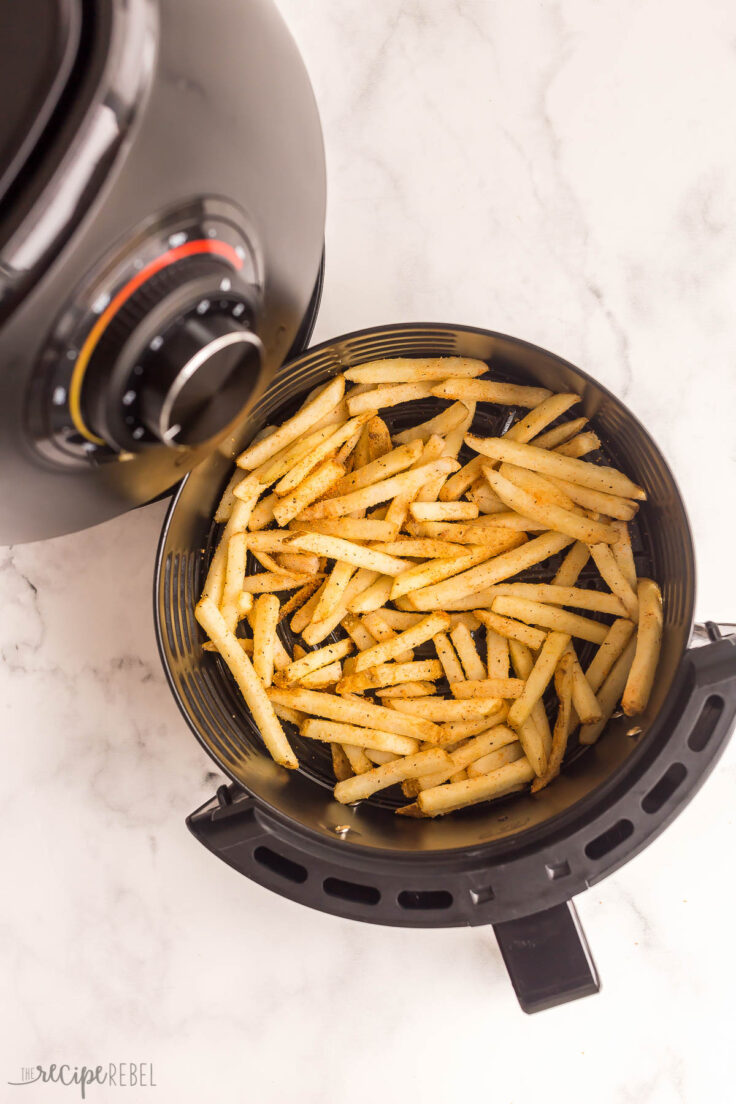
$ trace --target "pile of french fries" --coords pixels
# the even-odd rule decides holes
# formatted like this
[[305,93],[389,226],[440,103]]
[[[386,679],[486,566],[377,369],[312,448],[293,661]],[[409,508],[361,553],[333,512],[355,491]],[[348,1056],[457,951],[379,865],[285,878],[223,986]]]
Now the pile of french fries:
[[[331,747],[337,801],[352,804],[398,783],[410,802],[396,810],[402,816],[431,817],[527,788],[538,792],[558,775],[572,733],[582,745],[595,743],[620,702],[627,716],[644,711],[653,685],[662,635],[662,599],[656,581],[637,577],[628,527],[646,493],[620,471],[584,459],[601,444],[582,418],[561,420],[579,396],[486,379],[488,364],[464,357],[384,360],[350,368],[308,396],[301,408],[280,427],[267,427],[241,455],[215,515],[224,526],[196,611],[198,621],[235,678],[271,756],[285,768],[299,767],[283,723]],[[436,417],[391,436],[381,410],[434,396],[452,401]],[[470,432],[478,402],[526,410],[501,437],[479,437]],[[519,574],[566,552],[547,582],[521,581]],[[605,589],[576,586],[590,560]],[[277,627],[286,621],[303,642],[286,651]],[[584,670],[574,642],[591,642],[598,649]],[[557,698],[556,718],[551,728],[543,698],[553,684]],[[462,466],[457,458],[464,443],[476,455]],[[248,552],[263,570],[246,573]]]

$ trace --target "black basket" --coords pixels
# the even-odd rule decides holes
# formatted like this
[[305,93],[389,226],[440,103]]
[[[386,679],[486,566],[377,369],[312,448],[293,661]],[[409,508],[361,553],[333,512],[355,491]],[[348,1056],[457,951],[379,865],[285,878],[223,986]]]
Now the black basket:
[[[692,539],[683,503],[669,468],[648,434],[623,404],[591,378],[550,353],[513,338],[473,328],[419,324],[362,331],[316,347],[284,367],[242,431],[238,445],[244,445],[265,422],[282,420],[298,396],[349,365],[391,356],[462,355],[490,361],[494,377],[581,395],[576,411],[587,415],[603,443],[599,459],[621,468],[648,491],[632,534],[638,569],[659,579],[665,600],[662,657],[648,709],[640,718],[613,717],[599,742],[587,749],[572,748],[562,776],[549,788],[427,821],[395,817],[390,793],[347,808],[334,801],[327,750],[293,740],[303,768],[286,773],[268,758],[249,714],[220,658],[201,649],[202,637],[192,613],[218,533],[210,522],[233,461],[214,455],[186,478],[172,504],[163,529],[156,570],[155,617],[162,659],[179,706],[199,741],[234,783],[188,819],[199,840],[242,873],[288,897],[338,915],[384,924],[427,927],[492,923],[523,1007],[534,1010],[597,990],[598,983],[569,899],[626,861],[660,831],[694,793],[714,763],[730,729],[736,707],[736,652],[731,641],[714,639],[707,647],[690,650],[695,581]],[[509,410],[479,403],[473,430],[485,434],[503,431]],[[412,410],[412,418],[429,417],[447,404],[433,399],[424,411]],[[392,422],[401,428],[401,407],[392,410]]]

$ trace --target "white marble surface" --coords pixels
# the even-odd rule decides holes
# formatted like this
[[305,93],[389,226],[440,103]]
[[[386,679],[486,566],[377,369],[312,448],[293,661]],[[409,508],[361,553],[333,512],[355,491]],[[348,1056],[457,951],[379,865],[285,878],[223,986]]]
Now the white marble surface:
[[[658,843],[578,901],[605,986],[601,996],[529,1019],[518,1010],[489,930],[399,931],[343,922],[293,905],[234,875],[189,839],[183,817],[215,789],[218,777],[179,717],[159,667],[151,622],[150,575],[164,505],[156,505],[87,533],[0,553],[0,702],[4,753],[0,784],[4,894],[0,906],[0,1082],[11,1080],[24,1063],[153,1061],[157,1090],[89,1091],[90,1100],[257,1100],[265,1104],[360,1104],[412,1098],[430,1104],[473,1098],[499,1104],[594,1100],[606,1104],[703,1104],[731,1099],[734,1074],[733,951],[736,744],[702,793]],[[733,575],[736,381],[736,131],[736,10],[730,0],[456,1],[279,0],[312,72],[325,127],[330,183],[326,286],[316,339],[387,320],[462,321],[514,333],[557,351],[604,381],[646,422],[674,468],[691,513],[699,555],[698,615],[736,621]],[[0,1091],[3,1100],[73,1100],[75,1090],[35,1087]]]

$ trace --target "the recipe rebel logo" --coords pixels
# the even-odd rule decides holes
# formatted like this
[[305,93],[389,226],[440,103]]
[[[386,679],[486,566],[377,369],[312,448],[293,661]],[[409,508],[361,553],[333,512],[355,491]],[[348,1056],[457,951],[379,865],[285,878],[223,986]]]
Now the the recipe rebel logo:
[[84,1065],[57,1064],[25,1066],[20,1069],[20,1080],[9,1080],[8,1084],[15,1087],[23,1087],[35,1084],[54,1084],[67,1087],[77,1087],[82,1100],[87,1100],[87,1090],[92,1087],[101,1086],[116,1088],[156,1088],[153,1064],[142,1062],[113,1062],[92,1067]]

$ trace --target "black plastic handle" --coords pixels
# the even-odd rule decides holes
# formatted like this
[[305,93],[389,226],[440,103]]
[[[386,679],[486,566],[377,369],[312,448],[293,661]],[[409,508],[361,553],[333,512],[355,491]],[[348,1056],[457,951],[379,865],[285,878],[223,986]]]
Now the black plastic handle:
[[524,917],[495,924],[494,930],[501,953],[521,1008],[527,1013],[533,1013],[598,992],[600,987],[597,971],[573,903],[567,902]]

